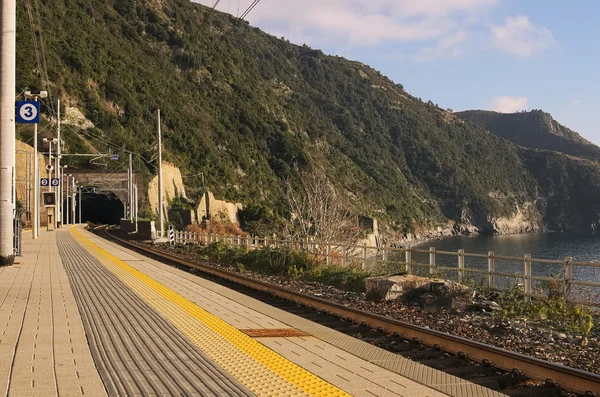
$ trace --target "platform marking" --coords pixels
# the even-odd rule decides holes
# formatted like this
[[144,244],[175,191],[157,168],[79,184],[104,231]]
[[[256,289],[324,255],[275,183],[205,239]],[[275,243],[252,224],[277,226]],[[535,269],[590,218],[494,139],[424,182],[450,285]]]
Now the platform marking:
[[[73,227],[72,232],[82,245],[92,248],[94,252],[108,261],[102,261],[114,274],[171,322],[212,359],[243,384],[258,395],[299,395],[322,396],[350,396],[347,393],[285,358],[221,319],[217,317],[145,274],[137,270],[92,242]],[[238,354],[241,352],[251,360],[250,364]],[[274,384],[265,391],[265,382]]]

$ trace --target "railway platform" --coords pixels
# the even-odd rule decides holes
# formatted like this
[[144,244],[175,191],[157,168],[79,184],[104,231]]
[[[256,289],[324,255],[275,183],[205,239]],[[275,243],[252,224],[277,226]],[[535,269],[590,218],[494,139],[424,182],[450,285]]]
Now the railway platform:
[[403,396],[407,397],[470,396],[497,396],[501,394],[422,365],[266,304],[223,286],[129,250],[95,235],[79,226],[43,233],[38,240],[24,239],[23,255],[13,267],[0,268],[0,373],[0,393],[10,396],[247,396]]

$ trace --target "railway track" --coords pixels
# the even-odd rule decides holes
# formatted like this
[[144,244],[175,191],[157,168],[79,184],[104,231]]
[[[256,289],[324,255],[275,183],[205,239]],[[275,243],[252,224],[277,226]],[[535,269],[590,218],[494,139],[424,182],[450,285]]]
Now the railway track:
[[268,304],[339,331],[426,365],[514,397],[595,396],[600,395],[600,375],[587,372],[542,360],[434,330],[345,306],[257,280],[232,272],[172,255],[119,237],[104,228],[95,230],[121,244],[151,257],[187,270],[192,269],[202,272],[203,276]]

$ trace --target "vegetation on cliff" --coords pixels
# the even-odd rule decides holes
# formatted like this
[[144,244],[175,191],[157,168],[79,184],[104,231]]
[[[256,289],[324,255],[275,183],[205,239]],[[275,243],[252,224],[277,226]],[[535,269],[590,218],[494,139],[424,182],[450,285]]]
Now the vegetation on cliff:
[[[579,218],[589,224],[588,214],[598,211],[600,187],[578,185],[576,177],[588,182],[598,179],[597,168],[548,153],[527,151],[404,91],[402,87],[367,66],[277,38],[243,23],[224,36],[236,19],[186,0],[96,0],[62,0],[40,3],[40,21],[33,26],[37,38],[42,26],[49,85],[43,85],[25,5],[20,1],[18,12],[18,88],[49,88],[53,98],[61,97],[81,110],[96,127],[75,134],[72,127],[65,135],[69,151],[86,150],[85,140],[98,149],[125,148],[137,154],[134,166],[148,175],[154,172],[156,109],[163,110],[165,158],[179,166],[185,175],[196,175],[185,179],[190,195],[207,188],[225,198],[251,205],[255,213],[269,213],[276,217],[289,216],[282,180],[299,181],[300,172],[320,170],[355,212],[380,218],[396,232],[407,233],[455,222],[486,224],[493,218],[512,216],[524,203],[539,203],[540,216],[551,222],[559,212],[565,228],[581,227]],[[555,191],[566,192],[569,202],[552,204]],[[576,204],[587,202],[593,207],[584,208]]]

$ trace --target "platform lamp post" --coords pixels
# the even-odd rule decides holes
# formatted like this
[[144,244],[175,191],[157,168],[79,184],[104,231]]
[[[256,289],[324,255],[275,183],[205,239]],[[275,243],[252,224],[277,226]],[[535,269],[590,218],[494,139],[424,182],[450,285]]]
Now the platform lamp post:
[[[38,146],[38,124],[34,124],[34,193],[33,224],[32,231],[34,240],[39,237],[40,223],[40,178],[39,169]],[[33,93],[29,90],[25,90],[24,97],[27,99],[33,98],[36,102],[40,98],[46,98],[48,95],[47,91],[41,91],[37,93]]]

